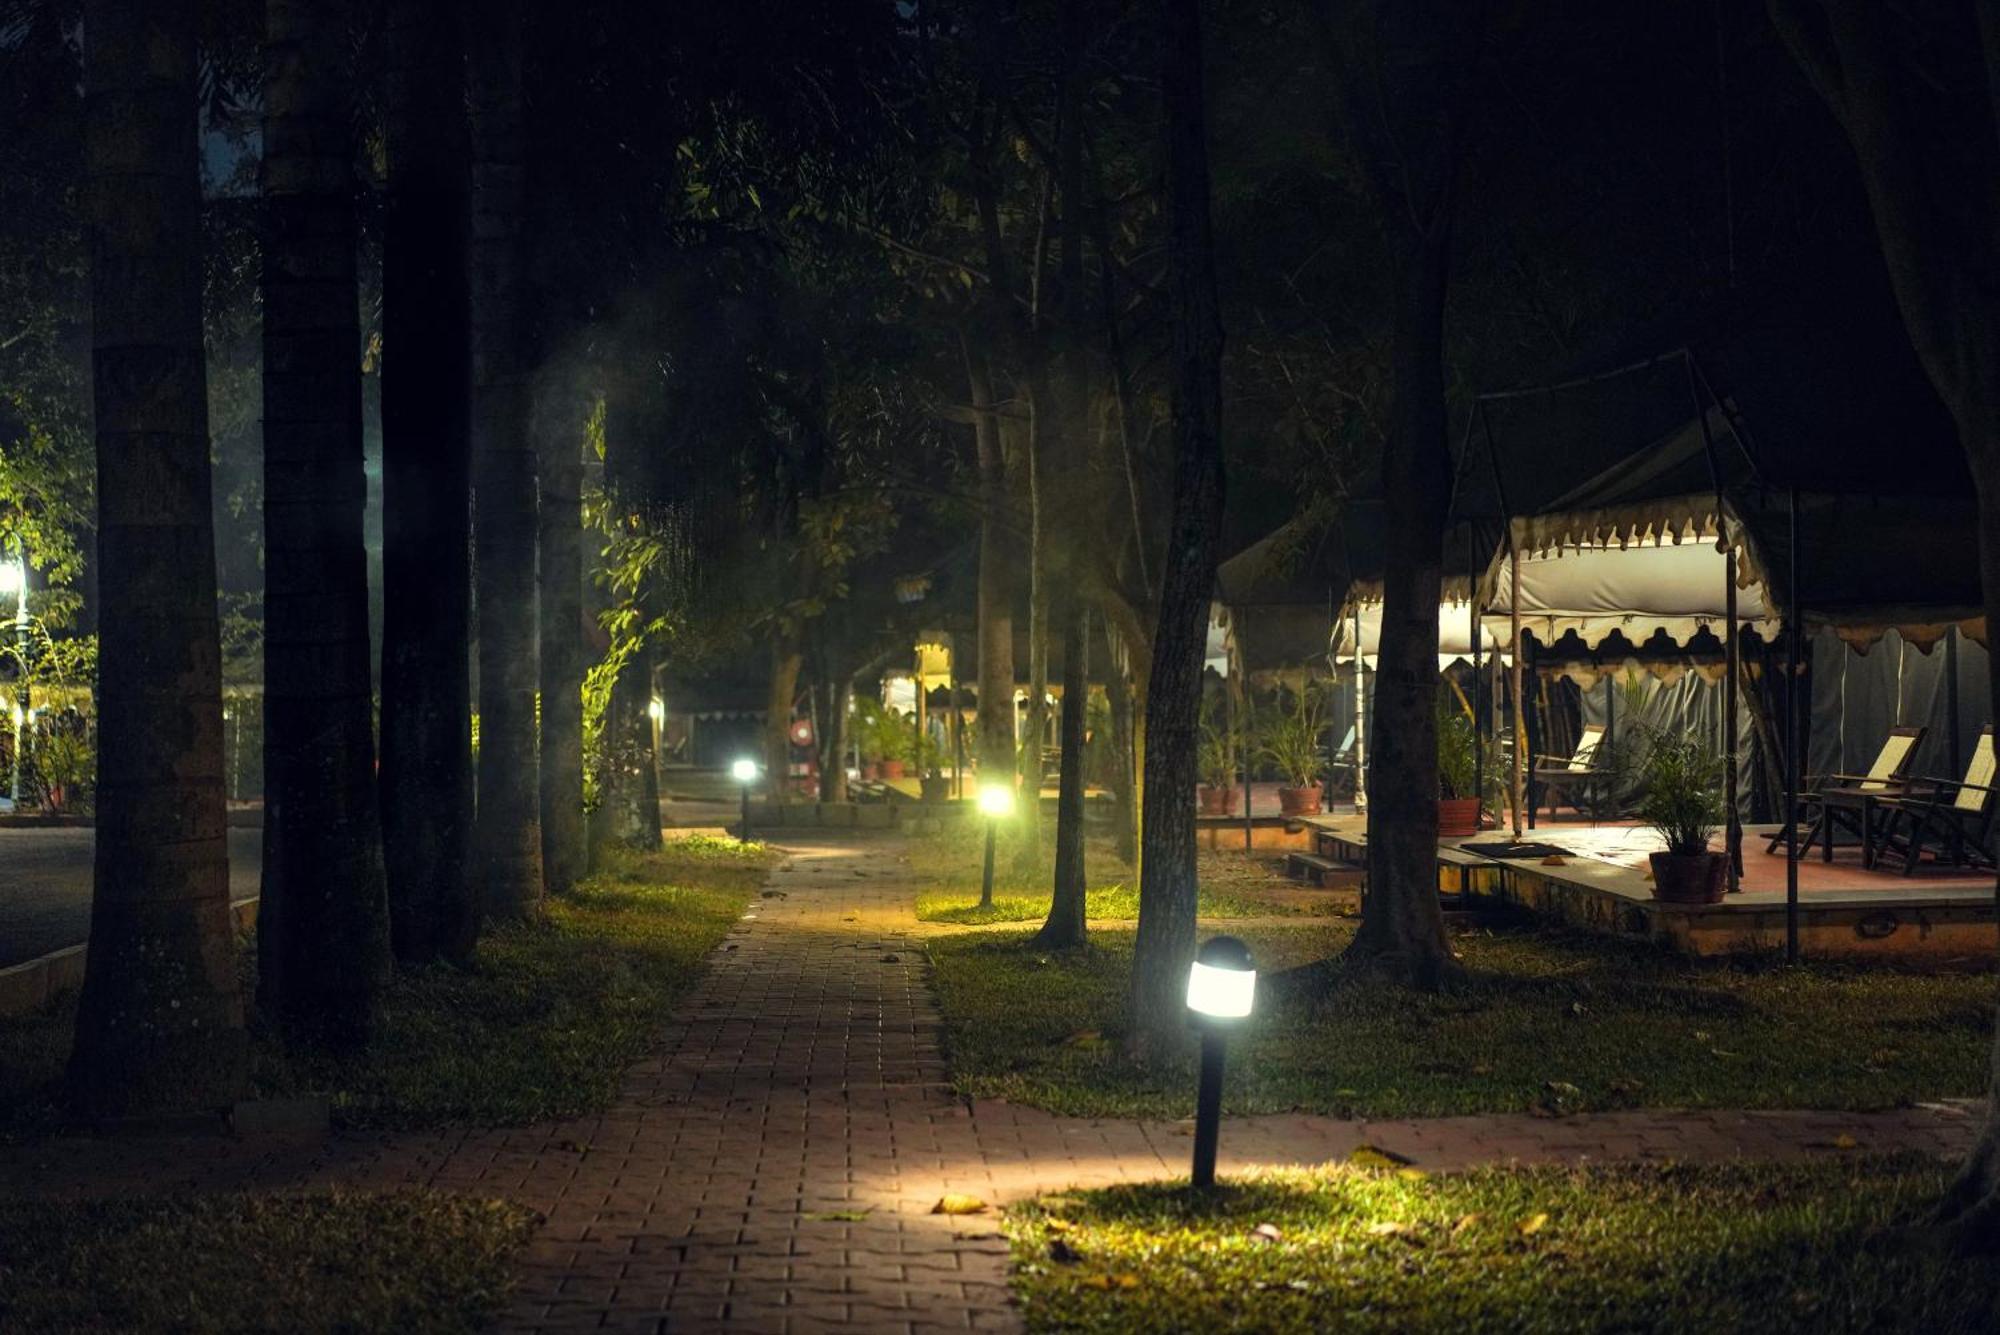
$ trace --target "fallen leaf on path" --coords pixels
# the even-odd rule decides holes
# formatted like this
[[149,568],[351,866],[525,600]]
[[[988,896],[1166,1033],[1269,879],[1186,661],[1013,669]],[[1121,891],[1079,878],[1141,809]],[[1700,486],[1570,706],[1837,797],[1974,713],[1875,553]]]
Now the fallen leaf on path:
[[1364,1143],[1353,1150],[1349,1157],[1350,1163],[1360,1167],[1384,1170],[1392,1170],[1411,1164],[1413,1160],[1401,1154]]
[[1428,1175],[1424,1170],[1414,1167],[1403,1167],[1397,1171],[1397,1177],[1406,1181],[1421,1181],[1426,1179]]
[[1454,1224],[1451,1230],[1453,1236],[1460,1234],[1480,1221],[1482,1217],[1479,1213],[1468,1213],[1461,1216]]
[[989,1208],[986,1202],[977,1197],[966,1194],[948,1193],[941,1197],[932,1210],[931,1214],[956,1215],[968,1215],[982,1213]]
[[1843,1150],[1851,1150],[1857,1148],[1858,1142],[1853,1136],[1843,1133],[1835,1138],[1833,1144],[1836,1149]]
[[1409,1225],[1398,1221],[1378,1221],[1368,1225],[1364,1231],[1371,1236],[1393,1236],[1400,1235],[1410,1232]]
[[1547,1224],[1550,1216],[1545,1212],[1539,1212],[1520,1222],[1517,1226],[1519,1232],[1524,1236],[1531,1236],[1541,1231]]

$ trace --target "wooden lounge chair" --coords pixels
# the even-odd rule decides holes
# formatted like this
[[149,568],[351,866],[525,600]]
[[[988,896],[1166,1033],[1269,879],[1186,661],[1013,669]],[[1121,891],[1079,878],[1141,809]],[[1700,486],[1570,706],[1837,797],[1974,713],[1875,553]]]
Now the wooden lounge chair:
[[1352,793],[1356,786],[1355,741],[1357,731],[1351,722],[1329,764],[1328,787],[1330,795],[1336,788],[1341,792]]
[[1570,757],[1536,756],[1528,776],[1528,826],[1533,829],[1539,808],[1546,805],[1552,817],[1565,802],[1580,815],[1587,815],[1585,804],[1595,802],[1597,785],[1607,777],[1607,771],[1598,765],[1598,754],[1603,745],[1606,730],[1600,725],[1587,725],[1582,730],[1575,750]]
[[1996,867],[1991,842],[2000,789],[1995,787],[1996,765],[1993,730],[1990,725],[1982,730],[1963,778],[1957,782],[1922,778],[1910,780],[1901,797],[1881,801],[1887,817],[1878,837],[1878,855],[1900,863],[1905,876],[1913,873],[1927,845],[1931,848],[1935,865],[1975,869]]
[[[1836,831],[1843,828],[1853,833],[1861,846],[1864,866],[1872,866],[1875,849],[1874,833],[1877,820],[1886,810],[1885,801],[1903,796],[1912,763],[1927,730],[1922,726],[1892,728],[1874,762],[1865,775],[1836,774],[1823,777],[1815,791],[1800,793],[1795,821],[1803,831],[1797,850],[1801,856],[1817,842],[1821,848],[1823,862],[1832,860]],[[1776,853],[1785,843],[1790,827],[1781,827],[1767,844],[1767,853]]]

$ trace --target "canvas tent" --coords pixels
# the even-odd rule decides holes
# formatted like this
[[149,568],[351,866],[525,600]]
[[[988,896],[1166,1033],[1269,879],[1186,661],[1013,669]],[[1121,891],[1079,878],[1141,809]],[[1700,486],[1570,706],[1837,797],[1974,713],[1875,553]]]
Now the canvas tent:
[[1211,620],[1209,664],[1225,675],[1238,668],[1260,684],[1321,673],[1324,669],[1328,629],[1349,579],[1348,523],[1318,511],[1309,511],[1285,523],[1218,566]]

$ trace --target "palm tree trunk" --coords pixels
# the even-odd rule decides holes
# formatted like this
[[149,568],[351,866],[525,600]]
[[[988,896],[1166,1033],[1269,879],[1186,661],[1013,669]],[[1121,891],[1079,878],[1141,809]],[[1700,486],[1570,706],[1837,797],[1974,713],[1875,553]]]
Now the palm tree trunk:
[[1115,815],[1115,849],[1119,860],[1129,867],[1136,862],[1138,854],[1138,811],[1135,788],[1135,748],[1133,694],[1129,678],[1130,666],[1116,630],[1107,619],[1105,626],[1106,656],[1104,674],[1110,715],[1112,756],[1111,777]]
[[539,682],[536,568],[537,458],[529,427],[527,332],[524,305],[521,13],[512,1],[494,5],[468,35],[473,172],[472,290],[476,523],[480,743],[478,759],[476,831],[481,909],[488,917],[521,918],[537,912],[544,893],[535,710]]
[[545,432],[538,451],[540,495],[536,521],[539,586],[537,625],[540,717],[538,767],[540,823],[544,884],[548,894],[567,894],[584,872],[588,856],[584,808],[583,687],[586,654],[583,638],[583,532],[581,510],[583,413],[581,404],[558,393],[556,401],[572,410],[566,414],[551,407],[536,414]]
[[345,78],[348,36],[342,10],[301,0],[267,0],[263,246],[266,589],[265,604],[265,809],[263,878],[258,921],[259,1002],[289,1029],[343,1044],[364,1042],[389,971],[389,923],[375,782],[363,459],[351,90]]
[[1082,945],[1086,931],[1086,878],[1084,824],[1084,738],[1089,688],[1087,668],[1089,608],[1083,599],[1072,594],[1065,601],[1063,687],[1060,726],[1061,755],[1053,894],[1050,914],[1034,940],[1041,947],[1056,949]]
[[1177,1050],[1183,1041],[1180,1020],[1196,928],[1196,850],[1193,800],[1201,679],[1223,501],[1220,371],[1223,338],[1215,282],[1202,78],[1202,43],[1199,0],[1164,0],[1163,79],[1166,122],[1172,346],[1170,363],[1171,431],[1175,449],[1174,499],[1144,716],[1140,917],[1135,942],[1128,1047],[1135,1057],[1152,1058]]
[[201,302],[202,278],[196,104],[195,13],[191,0],[91,0],[86,6],[86,147],[90,208],[93,380],[97,461],[100,625],[98,820],[89,954],[69,1071],[73,1104],[88,1119],[211,1109],[235,1097],[243,1085],[247,1057],[228,900],[219,641]]
[[478,917],[467,865],[473,812],[470,762],[469,351],[467,134],[461,48],[455,6],[419,0],[391,0],[388,24],[389,70],[386,128],[388,195],[384,243],[384,358],[382,378],[384,594],[381,797],[394,949],[404,961],[470,955]]

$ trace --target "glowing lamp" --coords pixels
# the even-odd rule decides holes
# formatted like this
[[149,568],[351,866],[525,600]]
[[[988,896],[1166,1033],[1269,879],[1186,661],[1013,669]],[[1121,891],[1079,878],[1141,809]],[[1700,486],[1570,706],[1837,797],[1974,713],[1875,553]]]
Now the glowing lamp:
[[27,583],[25,564],[19,559],[0,563],[0,595],[17,596],[24,594]]
[[1202,944],[1191,967],[1186,1000],[1189,1023],[1201,1033],[1201,1055],[1191,1180],[1197,1189],[1214,1187],[1223,1077],[1228,1033],[1251,1015],[1254,1004],[1256,974],[1248,948],[1235,937],[1217,936]]
[[750,790],[759,775],[759,765],[752,759],[745,757],[736,759],[731,765],[731,775],[740,786],[741,808],[739,842],[748,843],[751,837],[750,814]]
[[979,811],[990,819],[1001,819],[1012,815],[1014,810],[1014,795],[1011,788],[1002,785],[990,784],[982,787],[977,796]]
[[663,721],[665,712],[663,703],[657,696],[649,702],[647,711],[652,721],[657,725]]

